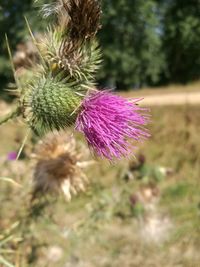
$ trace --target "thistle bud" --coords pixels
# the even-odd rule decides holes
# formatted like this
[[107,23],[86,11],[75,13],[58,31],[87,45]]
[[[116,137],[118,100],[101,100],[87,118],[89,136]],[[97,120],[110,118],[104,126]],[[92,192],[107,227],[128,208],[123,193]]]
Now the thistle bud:
[[81,94],[71,85],[50,77],[47,78],[43,77],[38,80],[25,91],[22,95],[21,104],[24,111],[24,116],[31,128],[37,132],[41,132],[41,130],[51,130],[55,129],[59,130],[71,125],[74,124],[77,116],[76,111],[81,102],[82,98]]

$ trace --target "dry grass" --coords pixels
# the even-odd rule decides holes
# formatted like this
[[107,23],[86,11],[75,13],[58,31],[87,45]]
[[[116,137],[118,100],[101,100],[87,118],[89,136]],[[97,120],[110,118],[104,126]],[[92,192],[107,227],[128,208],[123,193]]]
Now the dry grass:
[[181,92],[185,93],[194,92],[199,92],[200,86],[200,81],[192,83],[185,85],[178,85],[172,84],[168,86],[162,87],[148,88],[144,88],[141,90],[134,89],[127,92],[122,91],[121,94],[125,96],[129,96],[140,97],[146,96],[161,95],[175,93]]

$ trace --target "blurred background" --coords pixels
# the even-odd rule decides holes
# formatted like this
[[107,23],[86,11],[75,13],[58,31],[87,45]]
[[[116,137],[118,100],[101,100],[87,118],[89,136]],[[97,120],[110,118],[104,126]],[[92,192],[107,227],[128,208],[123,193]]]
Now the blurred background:
[[[34,171],[34,166],[30,156],[36,137],[29,137],[19,161],[13,160],[23,141],[27,131],[26,125],[19,121],[14,121],[0,127],[0,261],[0,266],[17,267],[72,267],[161,267],[200,267],[200,261],[200,137],[200,84],[199,80],[200,66],[200,0],[102,0],[102,27],[98,35],[103,55],[103,65],[98,75],[99,86],[115,89],[118,93],[126,97],[145,97],[141,104],[150,108],[152,117],[149,127],[152,135],[150,139],[142,144],[136,152],[136,158],[112,164],[99,160],[85,172],[90,182],[85,193],[79,194],[68,203],[62,196],[39,199],[34,204],[30,204],[30,195],[31,181]],[[6,89],[16,88],[5,42],[5,34],[7,34],[12,51],[15,65],[19,72],[30,65],[30,61],[37,60],[37,54],[28,32],[24,18],[26,16],[36,37],[41,35],[47,28],[48,20],[41,19],[39,11],[41,5],[52,1],[10,0],[0,0],[0,115],[4,115],[11,110],[15,97],[9,95]]]
[[[103,12],[102,19],[102,28],[99,34],[99,38],[103,53],[104,61],[104,65],[98,77],[101,85],[111,86],[119,90],[123,90],[151,86],[157,86],[178,83],[184,84],[199,79],[200,55],[200,23],[199,19],[200,13],[200,0],[183,1],[173,0],[119,0],[115,1],[103,0],[102,5]],[[34,0],[1,0],[0,5],[0,83],[1,90],[9,80],[10,83],[12,77],[5,41],[5,34],[7,34],[11,46],[14,52],[18,49],[22,50],[24,43],[30,39],[24,20],[25,15],[28,19],[31,27],[35,35],[39,34],[47,27],[48,21],[42,20],[37,11],[38,7],[48,1],[44,0],[37,1],[34,5]]]

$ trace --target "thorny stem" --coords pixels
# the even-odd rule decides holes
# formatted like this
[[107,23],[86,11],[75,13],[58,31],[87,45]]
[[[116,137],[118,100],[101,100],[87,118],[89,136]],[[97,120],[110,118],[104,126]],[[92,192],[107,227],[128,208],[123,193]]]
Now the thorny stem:
[[8,121],[8,120],[13,119],[19,116],[21,112],[19,107],[17,106],[15,109],[8,114],[4,116],[1,118],[0,119],[0,126]]

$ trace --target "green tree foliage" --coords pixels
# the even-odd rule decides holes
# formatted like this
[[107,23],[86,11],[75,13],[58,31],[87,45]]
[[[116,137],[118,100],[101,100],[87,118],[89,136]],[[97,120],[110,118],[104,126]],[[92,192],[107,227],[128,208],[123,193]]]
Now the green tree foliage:
[[8,56],[5,39],[5,34],[7,34],[9,39],[10,44],[12,48],[16,46],[17,43],[21,41],[23,34],[24,25],[23,13],[25,13],[29,8],[30,10],[31,2],[30,0],[21,1],[9,0],[1,0],[0,5],[0,75],[1,83],[6,82],[7,78],[11,76],[10,64],[9,63]]
[[151,85],[159,82],[160,74],[164,68],[164,55],[161,49],[162,42],[161,41],[159,8],[157,2],[153,0],[103,0],[103,27],[100,35],[100,39],[102,44],[105,63],[103,71],[101,75],[104,81],[109,81],[109,83],[122,88],[133,86],[141,87],[147,84]]
[[181,1],[175,0],[171,1],[168,1],[166,7],[166,11],[164,15],[164,35],[163,41],[164,45],[163,48],[165,52],[166,56],[166,61],[168,66],[167,81],[170,82],[187,82],[195,79],[199,79],[200,73],[200,7],[200,0],[183,0]]
[[0,89],[4,87],[7,82],[12,80],[12,73],[9,60],[5,38],[5,33],[8,37],[10,46],[13,51],[14,51],[17,45],[28,38],[28,33],[25,22],[24,16],[26,16],[30,22],[34,29],[42,30],[44,26],[44,22],[39,19],[38,15],[34,8],[33,4],[33,0],[1,0],[0,3]]
[[[102,0],[103,17],[102,22],[103,26],[99,35],[100,42],[103,49],[104,66],[99,75],[100,82],[104,85],[110,85],[122,89],[175,82],[186,82],[199,78],[200,60],[200,0],[184,0],[180,1],[176,0]],[[39,16],[34,4],[34,0],[0,0],[0,88],[5,87],[5,83],[12,80],[12,74],[5,42],[5,33],[7,33],[12,50],[14,51],[18,43],[26,40],[29,36],[23,16],[26,15],[34,32],[42,31],[48,23]],[[38,0],[36,5],[39,6],[54,0]]]

